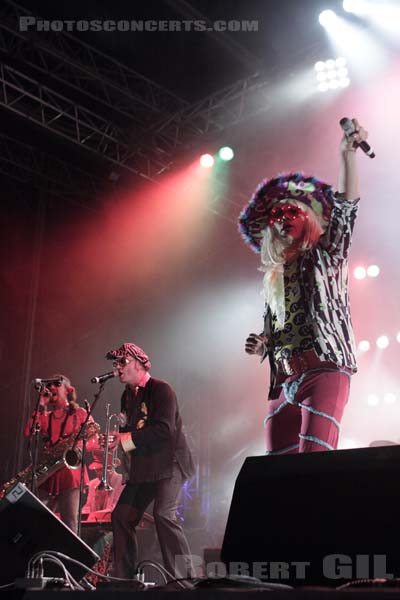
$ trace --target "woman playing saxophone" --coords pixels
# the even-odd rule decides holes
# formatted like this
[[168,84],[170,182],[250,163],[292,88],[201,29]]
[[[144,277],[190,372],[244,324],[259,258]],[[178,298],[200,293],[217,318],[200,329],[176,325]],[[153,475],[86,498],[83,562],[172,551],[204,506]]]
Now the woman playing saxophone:
[[[59,453],[58,448],[68,447],[68,441],[73,445],[75,435],[79,430],[87,415],[86,410],[78,405],[76,391],[67,377],[61,374],[53,376],[55,382],[47,386],[47,390],[41,396],[38,420],[39,432],[44,444],[44,451],[47,456],[54,454],[55,460]],[[79,490],[81,467],[71,468],[60,463],[59,469],[42,483],[39,481],[38,497],[52,510],[59,512],[62,521],[76,533],[78,524]],[[92,435],[88,440],[87,447],[90,451],[98,447],[97,435]],[[32,417],[24,428],[24,436],[29,437],[32,426]],[[84,467],[84,480],[86,485],[89,480],[86,467]],[[89,422],[92,426],[92,433],[95,424],[90,416]],[[51,403],[51,410],[48,409]]]

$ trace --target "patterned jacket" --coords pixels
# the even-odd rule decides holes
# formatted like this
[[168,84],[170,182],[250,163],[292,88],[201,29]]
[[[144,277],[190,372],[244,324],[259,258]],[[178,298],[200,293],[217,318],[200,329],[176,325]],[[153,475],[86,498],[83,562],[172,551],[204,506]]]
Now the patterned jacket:
[[[348,256],[351,243],[354,224],[358,211],[358,201],[347,201],[343,195],[337,194],[327,230],[314,248],[304,254],[299,261],[299,271],[298,275],[302,293],[305,302],[307,322],[312,332],[314,349],[321,361],[329,361],[340,367],[346,367],[354,373],[357,369],[354,336],[352,326],[348,290]],[[262,359],[269,357],[271,369],[271,380],[270,395],[275,386],[277,368],[274,361],[272,349],[266,345]],[[264,329],[262,334],[268,337],[271,330],[271,314],[268,306],[264,315]]]

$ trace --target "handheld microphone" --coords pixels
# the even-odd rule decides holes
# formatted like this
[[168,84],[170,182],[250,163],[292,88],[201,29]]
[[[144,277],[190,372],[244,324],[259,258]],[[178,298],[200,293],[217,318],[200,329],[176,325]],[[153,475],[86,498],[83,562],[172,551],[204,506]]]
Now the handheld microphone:
[[43,379],[37,378],[33,380],[34,388],[38,389],[42,386],[47,386],[53,384],[58,385],[63,382],[61,378],[55,378]]
[[97,376],[96,376],[91,379],[91,383],[102,383],[108,380],[109,379],[114,377],[118,374],[116,370],[113,370],[113,371]]
[[[357,132],[357,131],[353,122],[350,118],[343,117],[339,123],[345,134],[349,138],[353,134]],[[370,145],[364,140],[361,142],[354,142],[356,146],[359,146],[363,151],[366,154],[371,158],[375,158],[375,154]]]

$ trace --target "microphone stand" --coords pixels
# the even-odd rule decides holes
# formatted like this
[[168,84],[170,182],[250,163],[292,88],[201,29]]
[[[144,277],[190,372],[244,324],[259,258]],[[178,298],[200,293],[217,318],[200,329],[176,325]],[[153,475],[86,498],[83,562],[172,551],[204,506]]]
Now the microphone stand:
[[40,412],[40,402],[45,385],[41,382],[38,386],[38,391],[36,403],[32,418],[32,424],[30,429],[28,447],[28,451],[31,459],[32,467],[32,474],[30,488],[33,494],[37,495],[38,491],[37,480],[37,469],[39,450],[39,442],[40,424],[38,419]]
[[87,436],[87,428],[90,417],[97,403],[100,396],[104,389],[106,381],[100,383],[99,388],[95,395],[91,407],[87,400],[85,400],[85,404],[87,415],[85,419],[82,423],[73,443],[72,450],[76,448],[78,441],[82,438],[81,470],[80,478],[79,497],[77,536],[81,537],[81,515],[83,504],[84,473]]
[[[81,516],[83,505],[84,481],[84,474],[86,453],[87,437],[87,431],[88,419],[91,414],[91,410],[89,402],[85,399],[85,405],[87,412],[87,417],[84,424],[79,433],[81,434],[82,441],[81,458],[81,470],[80,474],[79,495],[78,513],[77,534],[81,538]],[[75,448],[75,442],[74,445]]]

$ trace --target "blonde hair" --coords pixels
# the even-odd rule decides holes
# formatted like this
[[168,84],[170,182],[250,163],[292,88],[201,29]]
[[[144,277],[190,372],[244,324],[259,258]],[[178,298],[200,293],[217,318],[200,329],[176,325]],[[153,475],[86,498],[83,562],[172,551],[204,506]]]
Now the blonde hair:
[[298,206],[307,216],[304,225],[303,235],[300,241],[296,243],[289,239],[281,237],[274,227],[269,226],[263,230],[263,237],[261,247],[261,259],[262,265],[259,269],[265,273],[263,280],[263,293],[266,304],[270,307],[272,313],[276,315],[277,323],[277,329],[283,329],[285,318],[284,281],[283,275],[284,271],[284,264],[293,260],[316,246],[324,230],[317,216],[312,209],[303,203],[295,200],[283,200],[282,202],[289,203]]

